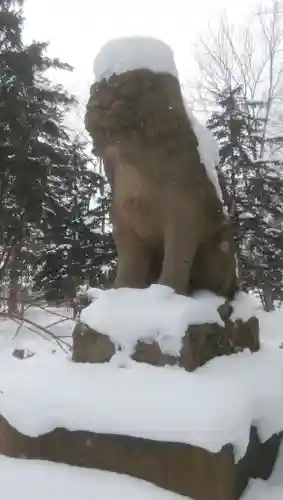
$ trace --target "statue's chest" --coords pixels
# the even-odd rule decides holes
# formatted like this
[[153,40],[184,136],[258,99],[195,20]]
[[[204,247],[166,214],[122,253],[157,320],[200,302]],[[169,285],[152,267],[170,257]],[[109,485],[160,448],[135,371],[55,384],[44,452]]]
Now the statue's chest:
[[115,171],[114,184],[112,189],[113,207],[114,211],[117,213],[139,232],[141,236],[146,236],[150,234],[154,231],[158,231],[161,220],[161,211],[160,194],[152,182],[145,177],[141,176],[132,166],[122,165]]

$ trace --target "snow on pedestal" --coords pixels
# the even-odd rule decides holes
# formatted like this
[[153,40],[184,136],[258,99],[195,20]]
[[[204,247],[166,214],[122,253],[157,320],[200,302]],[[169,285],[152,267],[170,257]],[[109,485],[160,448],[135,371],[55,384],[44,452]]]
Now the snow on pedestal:
[[127,288],[113,289],[91,295],[95,298],[89,306],[82,311],[81,322],[87,325],[92,329],[102,334],[109,336],[114,343],[126,354],[130,356],[134,353],[138,341],[151,342],[156,341],[164,354],[179,356],[182,348],[182,340],[189,325],[196,325],[206,323],[215,323],[225,325],[217,310],[226,300],[208,292],[201,292],[192,297],[187,297],[176,294],[173,289],[159,285],[152,285],[146,289],[131,289]]
[[[130,71],[142,69],[147,69],[156,73],[163,73],[172,75],[178,79],[178,72],[176,66],[172,49],[164,42],[155,38],[138,36],[132,36],[112,40],[106,43],[101,49],[94,61],[94,73],[96,81],[100,81],[104,79],[108,79],[113,75],[119,75]],[[195,135],[198,141],[198,150],[201,161],[206,168],[207,176],[214,186],[219,199],[223,202],[223,198],[216,170],[219,160],[219,152],[218,145],[211,132],[204,126],[200,124],[186,103],[184,98],[184,105],[189,120]]]
[[[129,358],[142,362],[160,366],[169,365],[179,365],[190,371],[219,355],[235,353],[248,347],[253,352],[259,349],[258,320],[252,315],[254,311],[246,295],[241,293],[231,306],[221,297],[209,292],[199,292],[190,297],[178,295],[171,288],[152,284],[148,289],[112,289],[105,291],[94,289],[88,292],[93,302],[81,312],[81,321],[73,332],[74,347],[73,356],[74,361],[83,362],[103,362],[115,359],[118,364],[124,365]],[[229,317],[234,307],[233,320]]]
[[265,348],[253,355],[248,352],[217,358],[191,374],[178,367],[155,367],[142,363],[131,362],[123,369],[115,363],[95,364],[73,363],[68,359],[49,354],[36,356],[23,360],[12,358],[0,364],[0,414],[16,429],[26,436],[37,437],[60,427],[74,431],[79,430],[107,434],[125,435],[159,441],[186,443],[217,453],[229,442],[235,447],[237,460],[244,455],[248,444],[251,424],[256,426],[262,442],[283,430],[283,350]]

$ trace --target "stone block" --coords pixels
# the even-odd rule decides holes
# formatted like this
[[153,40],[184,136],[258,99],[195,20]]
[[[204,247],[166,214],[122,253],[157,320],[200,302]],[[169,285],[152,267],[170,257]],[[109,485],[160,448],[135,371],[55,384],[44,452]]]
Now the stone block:
[[[157,366],[176,365],[184,368],[188,371],[192,371],[217,356],[234,354],[248,348],[252,353],[258,351],[260,346],[259,337],[259,323],[257,317],[251,317],[245,322],[241,320],[232,321],[226,314],[230,314],[228,308],[220,310],[224,322],[224,326],[214,323],[208,323],[197,325],[190,325],[187,330],[183,338],[183,345],[178,357],[173,356],[163,353],[155,340],[146,342],[140,341],[136,344],[135,351],[132,356],[135,361],[142,362]],[[82,323],[76,325],[73,334],[73,361],[78,362],[101,363],[109,361],[115,353],[117,348],[108,336],[95,331]]]
[[274,435],[264,444],[260,443],[255,429],[251,430],[250,441],[245,457],[236,464],[232,445],[227,445],[218,453],[212,453],[201,448],[181,443],[161,442],[121,435],[111,435],[99,434],[83,431],[71,431],[61,428],[35,438],[28,437],[20,433],[9,424],[5,419],[0,417],[0,453],[12,457],[35,459],[39,459],[104,470],[125,474],[148,481],[162,488],[190,497],[194,500],[238,500],[251,477],[258,477],[266,480],[271,473],[278,453],[281,436]]

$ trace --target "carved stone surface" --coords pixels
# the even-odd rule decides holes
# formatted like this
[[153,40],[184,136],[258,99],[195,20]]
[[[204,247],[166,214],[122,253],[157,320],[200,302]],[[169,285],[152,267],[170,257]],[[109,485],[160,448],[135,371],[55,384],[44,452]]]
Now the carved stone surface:
[[260,445],[256,432],[252,429],[249,446],[246,455],[239,463],[235,464],[232,445],[225,446],[220,452],[215,454],[201,448],[179,443],[159,442],[127,436],[97,434],[83,431],[71,431],[64,429],[58,429],[34,439],[21,434],[11,426],[5,419],[0,417],[0,453],[13,457],[40,459],[105,470],[128,475],[151,482],[161,487],[190,497],[194,500],[238,500],[247,484],[250,477],[258,477],[267,479],[272,471],[278,452],[280,441],[280,436],[274,436],[265,443]]
[[[222,209],[222,203],[199,153],[200,139],[195,135],[194,120],[189,114],[184,103],[180,83],[177,77],[164,73],[160,74],[146,69],[137,69],[120,74],[115,74],[92,85],[86,111],[85,125],[92,138],[96,155],[102,158],[112,192],[111,210],[110,214],[113,224],[113,234],[118,254],[116,287],[142,288],[157,282],[172,288],[178,293],[186,294],[201,289],[208,290],[232,300],[237,288],[234,235],[229,221]],[[140,41],[135,41],[135,50],[138,55]]]

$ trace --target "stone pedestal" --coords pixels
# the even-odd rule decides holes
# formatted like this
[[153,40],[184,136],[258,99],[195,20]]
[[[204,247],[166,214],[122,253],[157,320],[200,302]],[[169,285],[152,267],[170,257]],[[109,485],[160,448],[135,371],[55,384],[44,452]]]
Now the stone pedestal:
[[179,443],[160,442],[120,435],[108,435],[98,434],[82,431],[71,431],[61,428],[36,438],[31,438],[20,433],[9,425],[5,419],[0,417],[0,453],[8,456],[22,458],[39,459],[111,471],[128,475],[151,482],[165,489],[190,497],[194,500],[238,500],[246,486],[250,477],[268,478],[274,465],[278,452],[280,440],[280,436],[274,436],[264,444],[260,444],[255,429],[251,431],[250,441],[246,456],[236,465],[232,445],[225,446],[220,452],[215,454],[201,448]]
[[[218,310],[221,317],[224,322],[224,326],[214,323],[207,323],[199,325],[190,325],[187,330],[183,338],[183,345],[179,357],[171,356],[162,352],[157,342],[138,342],[132,357],[135,361],[148,363],[155,366],[176,365],[184,368],[188,371],[192,371],[217,356],[234,354],[248,348],[252,352],[258,351],[260,346],[259,337],[259,323],[257,317],[251,317],[245,322],[241,320],[231,320],[231,310],[228,303],[223,305]],[[109,361],[115,353],[117,348],[108,336],[95,331],[82,323],[78,323],[73,332],[73,361],[80,362],[100,363]]]
[[[151,482],[162,488],[181,494],[196,500],[239,500],[250,478],[255,477],[267,479],[272,471],[278,452],[281,436],[275,435],[264,444],[260,443],[255,429],[251,429],[249,445],[245,456],[236,464],[233,445],[226,444],[217,454],[199,447],[186,444],[138,438],[133,436],[104,434],[84,431],[70,431],[65,428],[59,428],[35,438],[23,435],[14,428],[0,414],[0,453],[13,457],[20,457],[45,460],[99,469],[128,475]],[[156,366],[173,365],[180,366],[190,372],[217,356],[233,354],[247,348],[254,352],[259,349],[259,326],[257,318],[252,317],[245,321],[231,319],[231,307],[225,303],[218,311],[223,321],[222,326],[217,323],[208,323],[188,326],[183,338],[181,350],[178,357],[170,356],[162,352],[156,340],[148,343],[138,341],[132,356],[135,361],[148,363]],[[74,346],[73,353],[73,361],[78,362],[103,363],[110,361],[120,347],[108,336],[92,330],[83,323],[77,323],[73,333]]]

